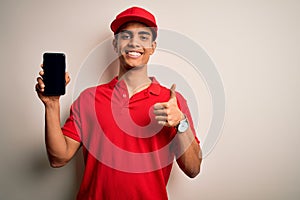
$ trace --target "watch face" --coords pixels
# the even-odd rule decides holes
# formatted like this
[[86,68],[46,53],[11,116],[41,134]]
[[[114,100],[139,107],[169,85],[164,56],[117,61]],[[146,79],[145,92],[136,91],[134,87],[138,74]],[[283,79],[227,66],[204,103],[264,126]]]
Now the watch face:
[[188,122],[186,121],[188,120],[183,120],[185,121],[181,121],[178,127],[178,131],[181,133],[185,132],[188,128],[189,126]]

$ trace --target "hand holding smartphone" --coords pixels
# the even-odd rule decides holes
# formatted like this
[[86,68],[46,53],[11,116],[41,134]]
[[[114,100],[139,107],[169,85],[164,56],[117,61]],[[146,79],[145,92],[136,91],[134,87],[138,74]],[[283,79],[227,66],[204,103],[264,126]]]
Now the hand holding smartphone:
[[66,83],[65,79],[66,65],[66,59],[65,54],[61,53],[44,53],[43,56],[43,65],[44,75],[42,76],[45,87],[44,90],[44,95],[49,96],[57,96],[64,95],[65,93],[65,87]]

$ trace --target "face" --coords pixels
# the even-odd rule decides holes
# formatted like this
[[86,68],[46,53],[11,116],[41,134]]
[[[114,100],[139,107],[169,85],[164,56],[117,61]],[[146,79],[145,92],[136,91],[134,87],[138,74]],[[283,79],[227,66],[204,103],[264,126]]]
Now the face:
[[136,67],[141,67],[146,65],[151,55],[153,54],[156,47],[156,43],[153,39],[153,37],[151,29],[143,24],[136,22],[130,22],[123,27],[116,36],[113,43],[116,51],[119,55],[120,64],[128,69]]

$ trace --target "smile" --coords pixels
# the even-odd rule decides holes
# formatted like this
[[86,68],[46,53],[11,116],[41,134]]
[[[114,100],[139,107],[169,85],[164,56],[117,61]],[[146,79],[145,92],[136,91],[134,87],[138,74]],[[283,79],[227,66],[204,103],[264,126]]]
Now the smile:
[[128,50],[125,51],[126,55],[128,55],[130,57],[135,58],[139,57],[144,53],[137,51],[126,51]]

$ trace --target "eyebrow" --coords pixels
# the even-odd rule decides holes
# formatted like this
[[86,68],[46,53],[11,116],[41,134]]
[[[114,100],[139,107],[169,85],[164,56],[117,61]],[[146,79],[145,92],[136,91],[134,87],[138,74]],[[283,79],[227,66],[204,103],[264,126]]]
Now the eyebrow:
[[141,31],[137,33],[140,34],[151,35],[150,32],[146,31]]
[[[141,35],[151,35],[150,32],[146,31],[139,31],[138,34]],[[127,33],[132,35],[133,34],[132,31],[124,29],[119,32],[121,33]]]

